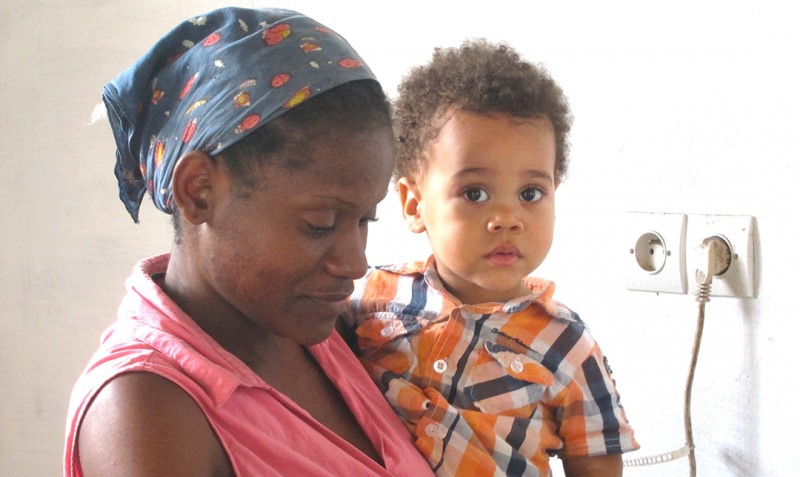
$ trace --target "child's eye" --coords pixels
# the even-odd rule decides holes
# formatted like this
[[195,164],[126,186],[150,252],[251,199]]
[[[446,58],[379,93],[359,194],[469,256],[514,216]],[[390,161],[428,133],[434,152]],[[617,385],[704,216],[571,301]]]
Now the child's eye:
[[480,188],[471,188],[463,192],[463,197],[470,201],[475,202],[482,202],[487,201],[489,197],[487,192]]
[[543,194],[541,190],[536,188],[530,187],[532,188],[527,188],[523,190],[520,194],[520,200],[527,202],[534,202],[538,201],[542,198]]

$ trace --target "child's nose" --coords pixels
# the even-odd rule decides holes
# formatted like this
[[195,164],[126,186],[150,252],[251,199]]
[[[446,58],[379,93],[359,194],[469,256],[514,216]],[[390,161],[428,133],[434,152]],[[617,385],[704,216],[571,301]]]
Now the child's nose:
[[509,230],[514,232],[518,232],[524,230],[524,225],[519,216],[513,209],[504,207],[494,211],[487,224],[488,231],[494,233]]

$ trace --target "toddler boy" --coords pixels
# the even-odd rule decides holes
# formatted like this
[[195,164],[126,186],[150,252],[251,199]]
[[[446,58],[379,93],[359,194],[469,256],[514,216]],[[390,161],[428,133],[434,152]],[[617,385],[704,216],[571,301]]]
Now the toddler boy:
[[549,456],[560,456],[567,476],[621,476],[621,453],[638,448],[620,402],[604,356],[578,315],[552,299],[554,283],[528,276],[545,260],[553,238],[555,192],[566,170],[571,115],[562,91],[545,70],[524,61],[511,47],[468,40],[459,48],[436,50],[430,64],[413,69],[400,86],[396,107],[396,123],[399,145],[396,182],[407,226],[415,233],[427,233],[433,253],[427,261],[374,268],[356,284],[348,320],[355,325],[362,362],[416,438],[417,445],[438,475],[550,476]]

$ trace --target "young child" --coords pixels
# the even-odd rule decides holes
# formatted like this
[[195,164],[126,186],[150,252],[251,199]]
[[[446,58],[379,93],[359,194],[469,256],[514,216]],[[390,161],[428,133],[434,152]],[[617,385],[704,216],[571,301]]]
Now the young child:
[[560,456],[567,476],[621,476],[621,453],[638,448],[602,352],[577,314],[552,299],[555,284],[528,276],[545,260],[553,238],[555,193],[566,170],[571,115],[563,92],[544,70],[521,59],[513,49],[479,40],[465,42],[460,48],[436,50],[430,64],[413,69],[400,86],[395,118],[399,147],[395,177],[406,223],[414,233],[427,233],[433,253],[427,261],[374,268],[359,282],[351,299],[351,324],[355,324],[362,362],[416,438],[417,445],[438,475],[550,476],[549,456]]

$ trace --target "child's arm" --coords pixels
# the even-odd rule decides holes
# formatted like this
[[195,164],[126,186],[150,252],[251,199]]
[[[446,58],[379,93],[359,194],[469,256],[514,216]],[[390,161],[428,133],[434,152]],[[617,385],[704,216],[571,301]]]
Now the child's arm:
[[562,461],[565,474],[566,477],[622,477],[622,458],[620,454],[605,455],[592,457],[565,457]]
[[[587,332],[583,335],[591,346],[591,354],[578,366],[568,389],[567,398],[561,405],[563,410],[559,433],[566,444],[561,456],[566,477],[598,477],[603,476],[622,477],[622,453],[639,448],[620,402],[615,383],[606,359],[599,347]],[[590,450],[599,454],[592,457],[578,457]],[[586,409],[596,409],[594,412],[585,413]]]

